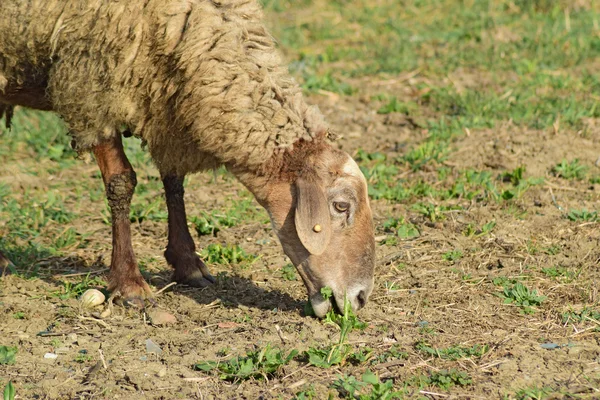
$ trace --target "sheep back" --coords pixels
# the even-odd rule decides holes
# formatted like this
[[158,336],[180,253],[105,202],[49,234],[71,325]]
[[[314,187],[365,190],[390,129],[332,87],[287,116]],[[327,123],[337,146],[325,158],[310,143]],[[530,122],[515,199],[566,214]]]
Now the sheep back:
[[322,137],[326,128],[318,110],[305,104],[299,87],[283,66],[274,41],[262,24],[262,12],[256,0],[131,0],[127,1],[59,0],[1,0],[0,5],[0,75],[6,78],[8,88],[33,88],[46,97],[51,107],[66,121],[78,151],[86,151],[98,143],[126,129],[143,140],[161,171],[183,174],[213,167],[219,164],[243,165],[245,169],[258,171],[274,157],[279,157],[299,140],[310,141]]

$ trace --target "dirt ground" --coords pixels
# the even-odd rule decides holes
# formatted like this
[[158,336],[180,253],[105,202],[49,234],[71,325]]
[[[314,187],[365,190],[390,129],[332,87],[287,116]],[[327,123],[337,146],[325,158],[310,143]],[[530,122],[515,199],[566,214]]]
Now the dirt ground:
[[[31,159],[25,150],[15,163],[0,166],[0,181],[12,190],[4,198],[25,202],[30,190],[64,184],[64,205],[76,214],[63,228],[73,227],[86,239],[57,253],[40,256],[31,265],[18,265],[18,275],[7,269],[0,281],[0,345],[18,347],[15,364],[0,365],[0,388],[13,381],[17,399],[240,399],[337,398],[342,395],[331,385],[342,375],[361,376],[368,368],[382,380],[391,380],[405,398],[454,399],[519,399],[600,398],[600,315],[598,285],[600,278],[600,235],[597,219],[573,221],[567,217],[567,210],[596,210],[600,193],[600,184],[588,180],[564,179],[551,171],[563,159],[577,158],[593,173],[600,174],[596,163],[600,153],[600,134],[597,129],[532,129],[506,121],[491,128],[468,131],[452,140],[448,157],[432,168],[399,168],[403,182],[427,182],[432,188],[459,181],[461,170],[488,171],[496,182],[500,174],[524,165],[527,177],[545,178],[511,201],[472,198],[428,199],[442,207],[438,218],[427,218],[408,201],[372,200],[377,239],[376,287],[366,308],[359,312],[359,319],[369,324],[365,330],[352,330],[348,340],[355,350],[368,347],[374,350],[369,360],[322,369],[296,358],[266,379],[255,378],[234,383],[220,379],[218,373],[198,371],[192,367],[202,360],[224,360],[270,344],[286,350],[325,346],[338,340],[339,328],[305,315],[306,292],[300,280],[285,274],[286,260],[263,211],[253,202],[250,208],[254,216],[212,235],[193,236],[201,249],[213,243],[236,245],[260,258],[244,265],[210,265],[218,283],[201,290],[174,285],[157,295],[157,307],[177,317],[177,324],[154,325],[145,313],[115,305],[109,317],[97,317],[103,309],[83,310],[75,297],[55,295],[67,291],[65,282],[79,283],[84,277],[106,279],[111,242],[105,202],[100,197],[79,193],[77,185],[102,188],[94,163],[79,162],[53,173],[49,161]],[[362,94],[347,97],[325,91],[309,94],[309,103],[318,104],[340,137],[339,146],[357,156],[357,149],[385,154],[390,161],[427,141],[427,127],[401,114],[378,114],[370,99],[383,87],[401,98],[411,96],[407,87],[418,87],[418,77],[392,82],[357,78],[350,81]],[[211,210],[224,210],[250,195],[230,175],[204,173],[189,178],[185,192],[189,217]],[[134,245],[146,278],[157,291],[168,284],[171,273],[161,254],[166,244],[166,221],[145,219],[132,225]],[[547,298],[528,313],[525,306],[504,302],[503,291],[517,281]],[[399,238],[384,225],[390,217],[410,221],[419,231],[417,238]],[[464,372],[471,381],[444,386],[431,379],[436,372],[453,370]],[[485,346],[484,354],[444,357],[442,349],[466,348]],[[138,166],[138,179],[142,184],[156,182],[157,175],[153,166]],[[375,360],[394,348],[403,354],[379,361]],[[152,187],[147,198],[160,199],[161,191]],[[492,220],[495,224],[490,232],[477,231]],[[438,173],[441,167],[446,173],[443,183]],[[8,229],[0,226],[0,235],[9,235]],[[464,234],[469,227],[476,227],[473,234]]]
[[[351,333],[350,344],[374,348],[377,354],[397,344],[407,356],[398,362],[376,364],[373,368],[381,378],[391,378],[400,383],[419,373],[459,367],[470,374],[474,384],[445,390],[407,387],[408,397],[455,398],[500,398],[527,387],[551,387],[555,393],[568,392],[575,398],[597,398],[600,381],[600,350],[598,321],[562,322],[561,312],[598,304],[599,234],[596,223],[573,223],[565,218],[556,205],[594,208],[599,188],[580,182],[557,182],[551,178],[543,185],[529,190],[510,213],[493,204],[474,204],[436,224],[428,223],[405,206],[372,201],[379,236],[390,235],[380,227],[383,220],[392,215],[412,219],[422,233],[417,239],[379,246],[375,290],[368,305],[359,315],[370,327]],[[262,257],[245,270],[212,265],[214,275],[225,272],[214,286],[200,290],[174,286],[157,296],[158,306],[178,317],[176,325],[154,326],[142,313],[116,306],[111,316],[102,320],[81,309],[76,299],[62,300],[49,294],[59,289],[64,275],[105,275],[110,245],[110,228],[96,220],[75,220],[71,224],[93,234],[87,239],[94,247],[72,250],[64,256],[40,260],[40,278],[30,279],[7,275],[0,282],[2,344],[19,347],[16,365],[0,366],[1,375],[16,383],[18,398],[154,398],[158,399],[289,398],[311,383],[319,399],[336,392],[329,387],[339,374],[360,374],[366,367],[347,364],[329,369],[308,368],[295,360],[274,378],[232,384],[191,368],[197,361],[219,359],[217,352],[225,347],[232,354],[244,354],[246,350],[271,344],[302,350],[336,340],[336,328],[304,315],[305,289],[298,280],[286,281],[278,271],[287,263],[267,223],[259,222],[239,225],[219,232],[218,237],[198,237],[200,247],[215,242],[238,244],[248,252]],[[565,133],[541,133],[505,126],[500,129],[464,136],[454,144],[459,150],[446,161],[451,168],[510,169],[520,164],[541,175],[568,152],[588,161],[597,158],[598,137],[585,138]],[[392,153],[394,148],[422,136],[413,128],[391,123],[356,101],[314,96],[336,129],[349,134],[339,142],[349,152],[358,147]],[[528,275],[529,269],[558,264],[578,271],[578,278],[571,282],[533,276],[528,283],[550,300],[534,314],[528,315],[502,302],[492,281],[497,276],[514,277]],[[144,274],[157,289],[167,285],[170,273],[160,254],[165,242],[165,223],[145,222],[133,228],[136,253],[156,257]],[[244,189],[236,182],[220,176],[215,184],[210,173],[193,177],[185,196],[192,216],[195,210],[209,209]],[[450,361],[428,356],[416,350],[415,343],[424,339],[434,347],[489,345],[489,351],[479,358]],[[497,223],[492,235],[476,238],[461,235],[466,224],[482,225],[492,219]],[[465,256],[455,263],[442,260],[442,254],[455,249],[464,249]],[[533,243],[540,248],[560,247],[560,254],[527,251]],[[148,338],[162,349],[159,355],[146,351]],[[56,179],[67,180],[78,173],[77,168]],[[557,349],[543,349],[542,343],[558,343]],[[102,202],[84,204],[100,211]],[[46,353],[58,354],[57,359],[44,359]],[[25,319],[14,319],[16,311],[25,314]],[[75,361],[84,350],[90,357]]]

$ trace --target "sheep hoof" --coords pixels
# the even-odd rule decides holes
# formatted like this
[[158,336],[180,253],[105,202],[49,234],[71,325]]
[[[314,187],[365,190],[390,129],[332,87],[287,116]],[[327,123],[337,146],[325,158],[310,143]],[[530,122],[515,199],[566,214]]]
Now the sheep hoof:
[[151,289],[141,276],[137,279],[135,279],[127,284],[115,285],[116,286],[109,285],[109,289],[112,293],[109,300],[116,299],[119,304],[138,309],[144,309],[147,301],[151,305],[155,305],[156,303],[153,297]]
[[191,258],[184,258],[177,260],[179,263],[173,263],[175,266],[175,271],[172,277],[172,281],[185,285],[193,287],[202,288],[206,287],[216,282],[216,280],[210,273],[207,266],[204,263],[195,253]]
[[153,297],[143,296],[134,296],[132,297],[122,298],[119,300],[122,305],[128,307],[140,310],[144,310],[148,307],[153,307],[157,305],[157,303]]
[[123,299],[121,300],[123,305],[140,310],[145,308],[145,302],[143,298],[141,297],[130,297],[132,298]]
[[205,277],[200,274],[196,276],[192,276],[184,278],[173,278],[173,281],[177,282],[177,283],[193,287],[202,288],[209,286],[216,281],[211,275],[210,278]]
[[177,283],[193,287],[202,288],[206,287],[216,282],[216,280],[207,270],[205,274],[199,269],[184,276],[181,276],[176,273],[173,274],[172,280]]

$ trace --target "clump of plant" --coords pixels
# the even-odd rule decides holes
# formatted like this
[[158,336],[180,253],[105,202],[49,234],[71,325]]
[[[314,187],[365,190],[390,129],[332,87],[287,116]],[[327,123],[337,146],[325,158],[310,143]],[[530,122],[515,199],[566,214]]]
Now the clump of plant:
[[520,282],[518,282],[511,286],[505,286],[503,290],[499,295],[504,298],[504,304],[513,304],[521,307],[522,312],[526,314],[534,314],[536,306],[541,306],[542,302],[548,297],[539,295],[535,289],[529,289]]
[[4,346],[0,346],[0,365],[11,365],[15,363],[16,359],[16,354],[18,350],[17,347]]
[[568,219],[575,222],[583,221],[590,222],[594,222],[598,221],[598,215],[597,211],[589,211],[585,209],[578,210],[576,209],[572,209],[568,211],[567,216]]
[[[359,362],[367,360],[370,353],[370,349],[365,349],[356,353],[352,353],[352,347],[347,342],[347,338],[350,332],[354,329],[364,330],[368,325],[360,321],[354,313],[351,305],[347,298],[344,303],[344,309],[342,314],[338,314],[332,309],[327,313],[324,322],[330,324],[337,325],[340,329],[340,336],[338,342],[329,346],[322,348],[318,348],[310,347],[304,354],[308,360],[309,364],[323,368],[328,368],[334,365],[342,365],[350,358],[355,361]],[[332,290],[326,287],[321,290],[321,293],[325,299],[330,300],[332,296]]]
[[394,390],[392,380],[382,381],[371,371],[367,370],[359,380],[352,376],[345,375],[334,382],[333,386],[338,392],[342,398],[347,399],[372,400],[388,400],[402,398],[404,394],[403,392]]
[[[394,233],[399,239],[411,239],[419,236],[420,233],[417,227],[413,224],[404,220],[404,218],[389,218],[383,222],[382,226],[386,232],[390,233]],[[396,241],[388,241],[386,238],[386,244],[394,245]]]
[[106,286],[107,282],[100,277],[92,277],[88,274],[79,282],[75,283],[67,281],[63,281],[63,286],[58,290],[53,292],[52,295],[53,297],[57,297],[63,300],[80,297],[85,291],[91,288],[102,287]]
[[12,382],[9,381],[5,388],[3,392],[3,400],[14,400],[16,393],[15,389],[12,383]]
[[201,251],[200,255],[205,262],[213,264],[237,264],[243,262],[256,260],[255,256],[247,254],[240,246],[228,246],[230,245],[223,246],[219,244],[210,244]]
[[472,384],[472,378],[465,372],[454,369],[448,370],[441,370],[433,373],[429,376],[428,380],[428,384],[439,387],[446,390],[455,385],[460,386],[466,386]]
[[420,340],[415,345],[415,349],[427,355],[446,360],[454,361],[467,358],[479,358],[489,351],[489,347],[486,345],[482,345],[476,344],[470,347],[456,346],[450,346],[446,348],[436,348],[432,346],[425,340]]
[[224,380],[235,382],[252,378],[259,379],[265,379],[276,374],[280,368],[289,363],[299,352],[295,349],[291,350],[287,355],[281,350],[268,345],[261,349],[249,352],[244,356],[235,357],[223,362],[217,361],[208,361],[196,363],[193,369],[207,372],[214,370],[220,371],[220,378]]
[[570,162],[564,159],[560,163],[556,165],[552,168],[552,172],[555,176],[560,177],[566,179],[573,179],[580,180],[584,179],[588,169],[585,165],[580,164],[579,159],[575,159]]
[[397,360],[404,359],[408,358],[408,353],[401,350],[399,344],[393,344],[389,349],[382,353],[375,356],[370,359],[370,363],[373,365],[380,363],[384,363],[393,360]]

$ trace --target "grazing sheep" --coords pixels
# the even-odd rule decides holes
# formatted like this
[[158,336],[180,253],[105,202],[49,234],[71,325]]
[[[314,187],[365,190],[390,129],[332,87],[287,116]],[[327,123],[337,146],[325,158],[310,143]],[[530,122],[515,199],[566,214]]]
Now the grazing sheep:
[[356,310],[364,305],[373,288],[374,234],[365,178],[350,156],[328,144],[327,128],[318,109],[305,105],[300,89],[282,63],[273,40],[261,22],[262,12],[256,0],[47,0],[1,0],[0,5],[0,117],[4,114],[8,126],[15,105],[57,112],[67,123],[75,150],[81,152],[92,151],[101,170],[112,217],[113,248],[108,289],[119,292],[123,299],[141,306],[152,294],[138,269],[130,238],[129,208],[137,177],[123,151],[121,136],[133,134],[146,144],[164,183],[168,213],[168,243],[164,257],[174,269],[174,281],[198,287],[215,281],[195,252],[195,245],[187,227],[183,196],[184,175],[224,164],[252,193],[268,212],[284,250],[300,272],[316,314],[323,317],[330,305],[319,293],[324,286],[332,287],[338,308],[342,308],[345,294]]

